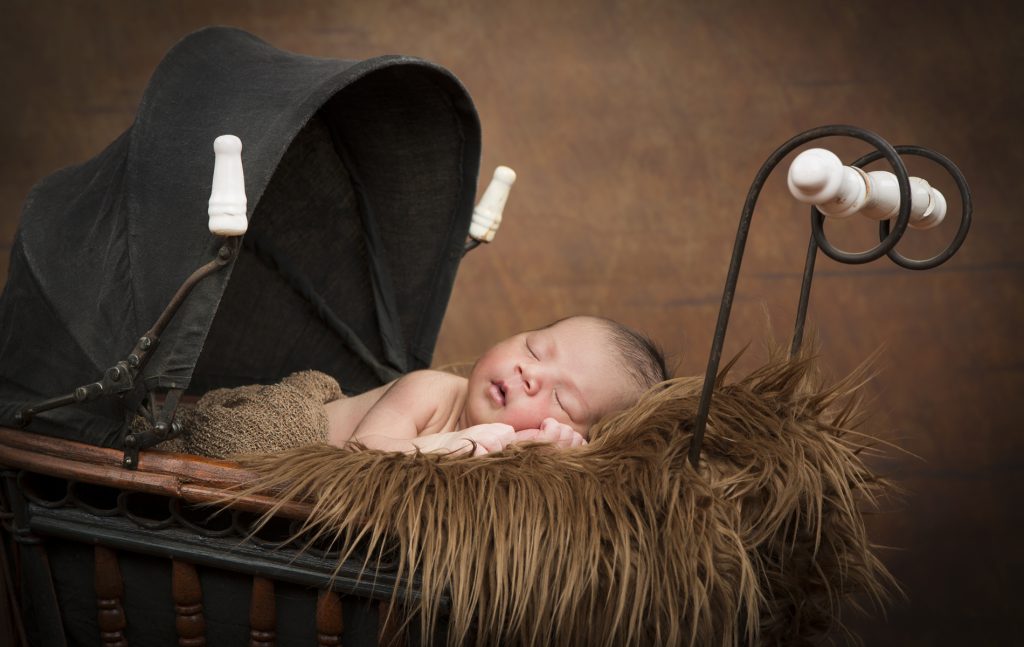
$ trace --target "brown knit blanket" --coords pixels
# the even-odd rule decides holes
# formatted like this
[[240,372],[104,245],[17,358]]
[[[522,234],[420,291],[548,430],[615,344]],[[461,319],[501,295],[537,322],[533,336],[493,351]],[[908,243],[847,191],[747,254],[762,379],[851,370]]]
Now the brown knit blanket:
[[861,458],[875,441],[856,431],[855,394],[862,381],[855,376],[825,387],[812,374],[812,360],[777,357],[740,380],[718,379],[699,472],[686,459],[702,381],[678,378],[650,390],[636,406],[600,423],[587,447],[561,451],[534,444],[479,458],[396,454],[316,445],[242,460],[265,477],[246,491],[274,491],[282,502],[298,499],[314,502],[314,512],[303,529],[340,545],[368,544],[370,555],[397,546],[400,576],[421,576],[423,601],[396,599],[409,610],[422,612],[423,635],[430,635],[442,594],[451,596],[449,639],[452,645],[679,645],[802,644],[838,628],[841,603],[854,593],[879,602],[895,584],[868,541],[861,510],[887,489]]
[[[213,390],[207,393],[192,407],[181,407],[176,417],[184,427],[181,436],[162,443],[158,449],[218,458],[224,458],[242,454],[269,453],[328,441],[328,421],[324,404],[344,396],[336,380],[319,371],[304,371],[293,374],[274,385],[251,385]],[[139,418],[135,423],[144,428],[145,421]]]

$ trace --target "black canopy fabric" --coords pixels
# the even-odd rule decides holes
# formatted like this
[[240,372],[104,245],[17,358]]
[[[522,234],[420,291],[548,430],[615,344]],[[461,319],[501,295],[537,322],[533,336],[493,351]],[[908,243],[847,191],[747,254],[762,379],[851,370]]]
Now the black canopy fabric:
[[[347,392],[362,392],[399,373],[428,366],[470,222],[480,157],[480,127],[471,100],[459,82],[444,69],[411,57],[385,56],[356,62],[308,57],[285,52],[235,28],[208,28],[186,37],[170,51],[154,73],[132,126],[97,157],[44,178],[27,197],[11,258],[9,277],[0,301],[0,422],[11,425],[17,411],[31,402],[64,394],[95,380],[129,352],[140,335],[152,326],[184,279],[215,256],[222,242],[208,232],[206,212],[214,159],[212,141],[227,132],[241,139],[250,226],[237,261],[201,282],[171,321],[142,376],[148,388],[199,390],[277,380],[293,371],[314,367],[336,376]],[[120,446],[125,416],[116,400],[106,399],[41,413],[29,429],[104,446]]]

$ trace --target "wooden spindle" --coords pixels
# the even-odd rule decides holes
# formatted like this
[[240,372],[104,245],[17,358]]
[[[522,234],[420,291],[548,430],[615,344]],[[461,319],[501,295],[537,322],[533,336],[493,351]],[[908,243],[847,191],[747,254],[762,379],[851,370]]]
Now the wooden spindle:
[[276,640],[276,607],[274,585],[272,580],[254,575],[250,609],[250,647],[274,647]]
[[[897,217],[900,204],[898,181],[893,173],[886,171],[866,172],[853,166],[844,166],[839,158],[828,149],[812,148],[803,152],[794,159],[789,169],[787,181],[791,194],[800,201],[815,205],[823,215],[839,218],[860,214],[874,220],[888,220]],[[910,177],[911,203],[909,226],[916,229],[929,229],[941,223],[946,215],[947,204],[943,194],[921,178]]]
[[340,647],[343,628],[343,621],[342,606],[339,595],[333,591],[320,591],[318,596],[316,616],[317,640],[318,647]]
[[124,632],[126,625],[126,617],[122,603],[124,593],[123,582],[116,554],[113,550],[97,544],[94,550],[95,562],[94,582],[97,599],[98,621],[101,643],[107,647],[127,647],[128,644]]
[[205,647],[206,643],[205,632],[205,620],[203,615],[201,586],[197,571],[193,565],[182,561],[172,560],[172,593],[176,614],[176,627],[178,635],[178,643],[180,647]]

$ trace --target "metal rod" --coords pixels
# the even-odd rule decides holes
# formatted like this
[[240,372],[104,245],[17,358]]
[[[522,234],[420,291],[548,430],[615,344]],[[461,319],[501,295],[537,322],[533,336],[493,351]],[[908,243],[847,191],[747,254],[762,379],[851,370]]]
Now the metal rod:
[[39,402],[16,413],[15,418],[15,423],[21,426],[27,425],[38,414],[53,409],[69,405],[78,401],[74,393],[52,398]]
[[[907,259],[894,248],[887,252],[887,256],[896,264],[907,269],[916,270],[932,269],[944,263],[958,251],[966,238],[973,219],[973,203],[971,193],[965,177],[956,165],[946,157],[932,150],[917,146],[904,146],[895,146],[896,151],[902,155],[910,155],[923,157],[940,165],[950,174],[957,186],[961,196],[962,208],[960,223],[954,238],[943,251],[928,259]],[[880,159],[876,150],[855,161],[852,165],[860,167]],[[880,221],[879,226],[880,238],[890,235],[890,221]]]
[[[901,155],[915,155],[927,158],[941,165],[952,176],[958,187],[963,203],[961,220],[956,234],[951,242],[943,251],[929,259],[919,260],[905,258],[894,247],[885,254],[898,265],[911,270],[922,270],[937,267],[953,256],[965,240],[972,221],[972,202],[969,188],[963,175],[949,159],[931,150],[915,146],[895,146],[894,149]],[[811,213],[812,236],[809,245],[791,349],[790,356],[795,356],[801,345],[809,298],[810,288],[818,247],[817,238],[813,233],[823,230],[824,217],[816,208],[812,208]],[[851,166],[861,168],[879,159],[882,155],[877,149],[854,161]],[[879,237],[880,241],[885,240],[891,233],[891,224],[887,219],[880,222]],[[833,258],[839,255],[841,261],[845,253],[832,248]]]
[[79,402],[89,401],[105,395],[121,394],[134,388],[135,377],[141,373],[154,351],[160,336],[176,312],[195,286],[203,279],[229,264],[237,255],[241,241],[240,237],[226,238],[218,253],[218,257],[196,269],[179,287],[155,323],[136,343],[126,360],[105,371],[101,381],[78,387],[70,394],[47,399],[24,408],[15,415],[15,422],[24,427],[39,413]]
[[[800,294],[794,326],[794,331],[790,351],[790,357],[796,356],[802,344],[806,316],[808,308],[812,281],[818,249],[815,238],[812,234],[809,238],[807,254],[805,262]],[[814,218],[815,214],[811,213]]]
[[229,237],[218,251],[218,257],[195,270],[180,286],[154,325],[145,333],[145,337],[149,337],[155,342],[162,333],[180,306],[198,282],[207,276],[227,265],[236,255],[241,242],[241,237]]
[[465,243],[464,248],[462,252],[463,256],[470,251],[476,248],[481,245],[481,241],[476,239],[470,238]]
[[[689,459],[694,468],[698,467],[703,437],[706,429],[712,396],[731,310],[748,233],[757,200],[767,178],[783,158],[798,147],[816,139],[832,136],[847,136],[864,140],[879,149],[893,167],[899,184],[900,194],[900,208],[895,227],[890,234],[873,249],[860,254],[850,255],[854,260],[848,262],[868,262],[884,255],[891,250],[902,235],[909,221],[910,207],[910,194],[909,179],[903,162],[890,144],[874,133],[852,126],[834,125],[811,129],[792,138],[772,153],[759,170],[750,188],[741,215],[708,361],[689,452]],[[821,246],[824,235],[819,238],[815,230],[816,243]]]

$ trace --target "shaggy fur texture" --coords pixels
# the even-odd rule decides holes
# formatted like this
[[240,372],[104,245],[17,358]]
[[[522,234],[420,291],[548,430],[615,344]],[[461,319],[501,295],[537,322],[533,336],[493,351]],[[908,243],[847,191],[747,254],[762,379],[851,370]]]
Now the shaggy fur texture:
[[424,635],[431,635],[443,593],[451,596],[450,644],[569,645],[686,645],[803,644],[837,628],[839,604],[854,592],[879,602],[895,584],[868,542],[861,510],[887,488],[860,457],[872,440],[854,431],[856,376],[824,388],[811,374],[811,359],[776,357],[741,380],[728,383],[722,373],[717,384],[699,472],[686,460],[702,381],[678,378],[653,388],[634,407],[601,422],[587,447],[558,451],[535,444],[480,458],[393,454],[313,446],[242,461],[266,476],[246,491],[273,490],[283,502],[302,498],[315,504],[304,531],[341,546],[368,545],[371,556],[397,549],[400,576],[419,575],[423,600],[397,599],[406,608],[421,613]]

